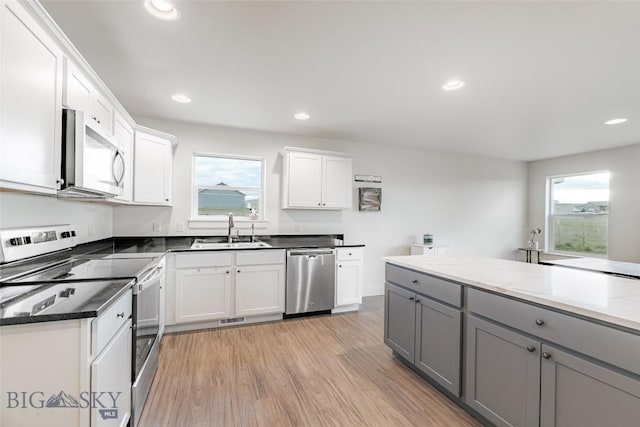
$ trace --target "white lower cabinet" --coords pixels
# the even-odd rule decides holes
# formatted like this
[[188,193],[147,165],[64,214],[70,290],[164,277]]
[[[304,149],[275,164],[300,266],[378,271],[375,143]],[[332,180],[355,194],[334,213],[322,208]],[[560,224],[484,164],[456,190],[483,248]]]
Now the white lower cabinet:
[[241,266],[236,268],[235,285],[236,294],[235,297],[235,316],[248,316],[265,314],[282,313],[285,309],[285,268],[283,264],[276,264],[274,265],[263,265]]
[[226,318],[231,317],[231,265],[222,267],[180,269],[176,271],[176,292],[175,296],[176,308],[175,323],[185,323]]
[[120,328],[120,330],[107,346],[91,365],[91,393],[99,398],[96,402],[96,408],[91,411],[91,427],[111,427],[116,426],[125,427],[130,419],[131,385],[131,366],[132,338],[131,319]]
[[335,307],[362,303],[363,283],[363,252],[362,248],[336,248],[336,261],[337,265],[336,272],[336,280]]
[[174,301],[168,301],[167,307],[174,307],[174,320],[168,319],[167,324],[185,324],[234,318],[279,314],[284,312],[285,296],[285,250],[264,250],[231,252],[222,251],[183,253],[176,255],[175,262]]
[[0,414],[0,426],[24,427],[45,426],[86,427],[125,427],[129,423],[131,410],[132,320],[131,322],[132,294],[130,290],[97,317],[15,325],[4,325],[0,327],[0,394],[3,398]]

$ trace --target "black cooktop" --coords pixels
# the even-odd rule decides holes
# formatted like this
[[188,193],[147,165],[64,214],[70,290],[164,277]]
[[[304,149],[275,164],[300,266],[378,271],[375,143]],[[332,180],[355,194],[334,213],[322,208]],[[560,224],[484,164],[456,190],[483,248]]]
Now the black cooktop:
[[101,280],[107,279],[112,280],[135,278],[139,273],[143,272],[146,266],[154,261],[148,258],[118,259],[73,258],[65,262],[35,273],[8,281],[7,283],[55,282],[70,281]]

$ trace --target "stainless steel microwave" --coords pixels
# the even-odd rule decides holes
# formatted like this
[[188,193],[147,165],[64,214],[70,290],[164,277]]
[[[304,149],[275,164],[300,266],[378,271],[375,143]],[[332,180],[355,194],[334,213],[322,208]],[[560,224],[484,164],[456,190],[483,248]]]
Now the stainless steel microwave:
[[92,198],[101,198],[117,196],[123,194],[125,170],[125,163],[124,154],[115,141],[100,130],[94,127],[91,121],[85,120],[85,113],[79,110],[63,109],[61,187],[58,192],[59,197]]

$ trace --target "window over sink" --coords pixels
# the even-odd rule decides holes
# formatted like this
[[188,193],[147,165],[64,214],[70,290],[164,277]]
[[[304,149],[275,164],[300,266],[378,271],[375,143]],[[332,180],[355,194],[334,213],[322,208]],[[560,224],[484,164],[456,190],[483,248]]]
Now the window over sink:
[[596,172],[584,174],[548,177],[547,228],[547,250],[551,252],[573,254],[600,257],[606,257],[608,253],[609,182],[610,172]]
[[226,221],[229,213],[233,214],[235,219],[264,220],[265,193],[264,188],[265,159],[260,157],[205,153],[193,153],[193,162],[192,220],[218,221]]

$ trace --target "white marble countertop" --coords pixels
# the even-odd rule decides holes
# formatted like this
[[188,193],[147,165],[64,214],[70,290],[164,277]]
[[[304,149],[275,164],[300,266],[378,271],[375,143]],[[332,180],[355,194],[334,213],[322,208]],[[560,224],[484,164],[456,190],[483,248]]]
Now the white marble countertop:
[[640,264],[628,262],[614,261],[600,258],[584,257],[576,258],[553,260],[545,260],[540,262],[547,265],[556,265],[580,269],[623,275],[635,277],[640,279]]
[[419,256],[405,256],[383,257],[386,262],[460,282],[471,286],[543,305],[612,324],[632,329],[640,333],[640,281],[593,272],[492,258],[461,256]]

